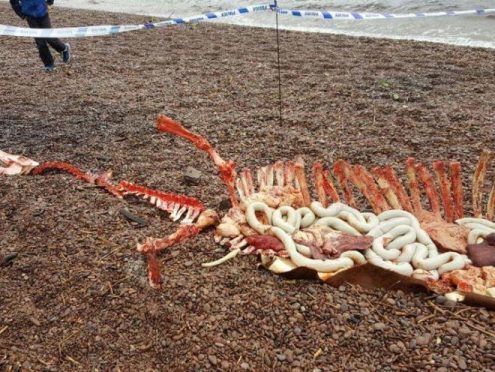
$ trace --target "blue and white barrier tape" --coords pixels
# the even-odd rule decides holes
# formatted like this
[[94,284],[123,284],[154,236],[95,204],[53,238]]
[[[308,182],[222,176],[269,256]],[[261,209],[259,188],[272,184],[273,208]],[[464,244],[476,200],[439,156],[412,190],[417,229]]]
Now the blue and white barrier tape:
[[390,13],[370,13],[335,11],[291,10],[278,8],[275,4],[259,4],[225,11],[213,12],[195,16],[180,18],[153,23],[149,23],[138,25],[109,25],[44,29],[36,29],[17,27],[6,25],[0,25],[0,36],[10,36],[36,38],[72,38],[98,36],[102,36],[138,30],[160,28],[189,23],[195,23],[204,21],[215,20],[253,13],[265,12],[271,10],[283,15],[289,15],[297,17],[316,18],[327,20],[362,20],[415,18],[449,16],[472,15],[483,15],[491,13],[495,13],[495,8],[489,9],[466,10],[462,11],[449,11],[422,13],[396,14]]
[[153,23],[149,23],[138,25],[109,25],[78,27],[55,28],[49,29],[36,29],[17,27],[6,25],[0,25],[0,35],[9,36],[37,38],[72,38],[98,36],[102,36],[138,30],[160,28],[189,23],[195,23],[204,21],[222,19],[231,17],[272,10],[270,4],[260,4],[226,11],[212,12],[200,15],[169,20]]
[[316,18],[328,20],[365,20],[388,19],[395,19],[433,17],[471,15],[483,15],[491,13],[495,13],[495,8],[489,9],[466,10],[462,11],[445,11],[439,12],[417,13],[396,14],[390,13],[369,13],[338,11],[325,11],[303,10],[291,10],[278,8],[277,10],[279,14],[299,17]]

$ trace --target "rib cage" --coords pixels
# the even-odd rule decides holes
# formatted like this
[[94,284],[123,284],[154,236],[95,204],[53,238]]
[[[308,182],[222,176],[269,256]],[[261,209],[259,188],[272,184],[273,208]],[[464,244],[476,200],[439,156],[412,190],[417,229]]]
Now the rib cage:
[[[312,167],[314,190],[318,199],[324,206],[341,199],[351,206],[362,209],[367,206],[359,205],[354,189],[360,192],[374,212],[378,214],[386,210],[403,209],[417,215],[426,209],[422,206],[428,203],[430,211],[450,223],[464,217],[466,206],[462,181],[461,164],[457,161],[446,162],[437,160],[432,163],[433,174],[426,165],[417,161],[413,158],[407,158],[405,166],[406,183],[401,180],[391,166],[374,167],[370,171],[361,165],[353,165],[341,159],[335,161],[331,168],[324,168],[321,163],[315,162]],[[257,185],[255,185],[249,169],[243,169],[236,183],[240,199],[245,200],[248,196],[271,187],[291,186],[302,193],[305,205],[311,198],[311,193],[307,184],[304,164],[300,158],[295,161],[279,162],[257,169]],[[474,216],[493,220],[495,213],[495,181],[491,187],[484,207],[483,190],[485,178],[495,154],[489,150],[482,150],[476,170],[472,178],[472,201],[471,206]],[[428,202],[423,204],[422,199]]]

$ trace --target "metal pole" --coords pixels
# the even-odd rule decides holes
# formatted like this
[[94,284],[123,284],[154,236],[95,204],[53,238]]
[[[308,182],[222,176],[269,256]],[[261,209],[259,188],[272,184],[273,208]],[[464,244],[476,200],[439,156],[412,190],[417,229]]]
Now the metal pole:
[[280,53],[280,48],[279,25],[278,0],[274,0],[274,9],[276,13],[276,29],[277,51],[277,55],[278,77],[279,99],[279,119],[280,125],[281,127],[283,123],[282,110],[282,97],[281,76]]

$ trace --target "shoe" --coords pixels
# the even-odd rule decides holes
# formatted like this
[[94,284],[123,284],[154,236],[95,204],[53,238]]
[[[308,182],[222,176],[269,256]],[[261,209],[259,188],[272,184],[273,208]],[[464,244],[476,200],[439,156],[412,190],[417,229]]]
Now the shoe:
[[44,69],[45,69],[46,72],[54,72],[56,67],[55,66],[54,64],[49,64],[51,65],[46,65]]
[[65,50],[60,53],[62,58],[63,62],[67,64],[68,63],[70,62],[71,58],[71,48],[69,43],[65,44]]

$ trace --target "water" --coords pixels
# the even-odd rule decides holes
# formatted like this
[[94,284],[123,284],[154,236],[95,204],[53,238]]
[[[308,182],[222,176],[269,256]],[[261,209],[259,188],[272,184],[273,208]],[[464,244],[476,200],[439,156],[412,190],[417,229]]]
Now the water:
[[[421,40],[468,46],[495,48],[495,15],[488,16],[466,16],[431,18],[355,21],[332,21],[284,16],[280,16],[281,28],[300,31],[344,34],[349,35]],[[195,0],[59,0],[55,4],[65,7],[124,12],[161,17],[170,17],[189,16],[212,11],[224,10],[270,1],[248,0],[213,0],[207,1]],[[279,6],[286,9],[345,10],[354,10],[366,12],[378,12],[401,13],[475,9],[479,7],[495,8],[495,1],[474,0],[391,0],[387,1],[383,0],[279,0]],[[261,27],[275,27],[275,14],[270,13],[231,18],[226,22],[234,24]]]

